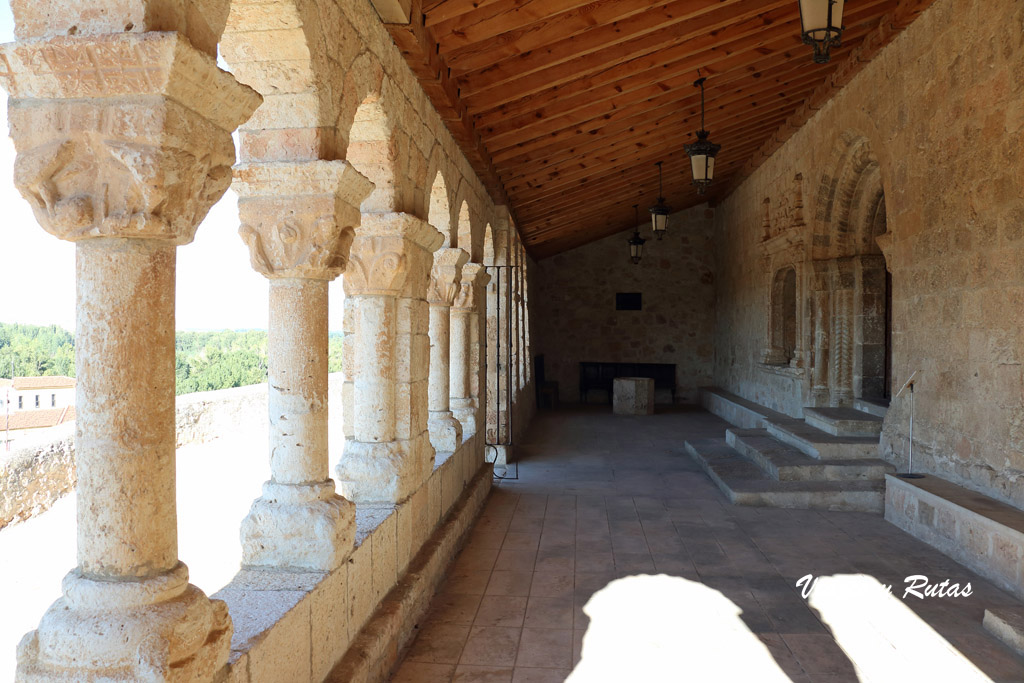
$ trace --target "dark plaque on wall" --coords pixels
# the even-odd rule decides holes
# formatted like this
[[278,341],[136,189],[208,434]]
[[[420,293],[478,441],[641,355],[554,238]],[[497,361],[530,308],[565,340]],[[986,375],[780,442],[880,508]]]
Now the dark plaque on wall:
[[641,310],[642,308],[641,293],[616,293],[616,310]]

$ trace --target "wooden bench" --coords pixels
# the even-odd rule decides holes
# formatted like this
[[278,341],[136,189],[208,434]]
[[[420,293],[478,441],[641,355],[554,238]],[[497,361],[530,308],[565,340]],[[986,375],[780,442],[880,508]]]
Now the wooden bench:
[[614,379],[618,377],[645,377],[655,380],[655,390],[662,389],[670,391],[673,403],[675,402],[676,380],[676,364],[631,363],[609,362],[580,362],[580,403],[587,403],[591,390],[600,390],[606,392],[607,402],[612,403]]

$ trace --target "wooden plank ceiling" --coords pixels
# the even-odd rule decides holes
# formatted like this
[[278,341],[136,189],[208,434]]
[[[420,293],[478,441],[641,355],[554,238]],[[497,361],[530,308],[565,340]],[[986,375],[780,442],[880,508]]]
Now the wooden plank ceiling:
[[[535,258],[543,258],[632,227],[634,202],[640,205],[642,220],[658,195],[657,161],[663,161],[666,201],[676,210],[720,199],[795,130],[863,65],[930,4],[931,0],[847,0],[842,45],[827,65],[813,64],[810,47],[801,44],[798,0],[414,0],[407,24],[388,24],[392,36],[496,201],[508,203],[526,247]],[[712,141],[722,145],[712,189],[702,198],[693,188],[683,144],[694,141],[700,122],[700,93],[692,82],[706,75],[706,125]]]

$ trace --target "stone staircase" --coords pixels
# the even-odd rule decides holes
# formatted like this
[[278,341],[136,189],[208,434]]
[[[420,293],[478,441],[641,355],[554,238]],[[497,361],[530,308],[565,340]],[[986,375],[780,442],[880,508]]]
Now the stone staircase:
[[734,415],[741,409],[748,418],[742,421],[747,425],[761,423],[757,428],[728,428],[724,439],[699,439],[686,442],[687,451],[733,504],[792,508],[883,512],[885,504],[885,474],[895,472],[894,467],[877,456],[879,436],[883,418],[876,403],[872,412],[850,408],[805,408],[805,419],[796,419],[768,410],[720,390],[712,401],[704,401],[705,405],[727,405],[726,413]]

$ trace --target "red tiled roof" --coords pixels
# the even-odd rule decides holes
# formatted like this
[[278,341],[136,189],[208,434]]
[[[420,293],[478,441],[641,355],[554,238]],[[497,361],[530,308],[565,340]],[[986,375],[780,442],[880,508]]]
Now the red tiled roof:
[[[9,416],[9,430],[35,429],[51,427],[75,421],[75,406],[67,406],[66,407],[40,410],[31,410],[14,413]],[[6,431],[8,427],[8,415],[0,415],[0,431]]]
[[[13,381],[13,389],[18,390],[46,389],[55,388],[74,388],[77,381],[73,378],[65,376],[44,376],[42,377],[15,377]],[[10,385],[10,380],[0,380],[0,386],[6,386]]]

